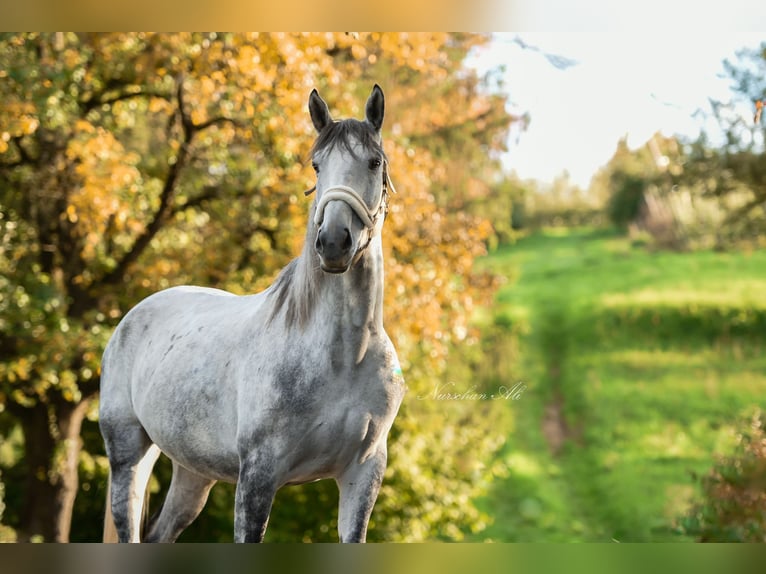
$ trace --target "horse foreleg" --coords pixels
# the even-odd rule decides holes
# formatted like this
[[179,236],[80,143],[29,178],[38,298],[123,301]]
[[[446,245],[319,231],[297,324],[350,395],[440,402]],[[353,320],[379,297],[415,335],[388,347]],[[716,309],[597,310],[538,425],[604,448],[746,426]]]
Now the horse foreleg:
[[210,490],[216,481],[208,479],[190,471],[174,461],[171,483],[164,502],[156,518],[152,520],[145,542],[174,542],[180,535],[197,517],[203,509],[208,497]]
[[273,501],[276,491],[276,487],[273,476],[269,468],[268,460],[264,460],[260,457],[249,456],[241,461],[239,476],[236,488],[235,503],[234,538],[235,542],[262,542],[264,537]]
[[365,542],[368,523],[381,486],[387,460],[387,453],[385,445],[362,464],[352,464],[337,480],[340,493],[338,528],[340,542]]

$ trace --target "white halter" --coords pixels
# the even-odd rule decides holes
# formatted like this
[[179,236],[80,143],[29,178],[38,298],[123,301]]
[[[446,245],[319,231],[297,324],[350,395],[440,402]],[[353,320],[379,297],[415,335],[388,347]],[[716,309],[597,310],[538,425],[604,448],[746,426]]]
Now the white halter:
[[[344,201],[357,215],[368,230],[368,244],[377,224],[380,213],[387,213],[387,197],[389,192],[397,193],[389,176],[387,162],[384,163],[382,189],[378,205],[374,210],[370,210],[360,194],[353,188],[343,185],[334,185],[326,189],[316,207],[314,222],[318,228],[323,222],[325,208],[330,201],[337,200]],[[316,186],[304,192],[307,196],[315,190]]]
[[320,200],[317,205],[315,214],[314,221],[317,226],[321,225],[323,220],[325,208],[330,201],[337,200],[344,201],[357,215],[366,227],[370,230],[374,228],[380,211],[381,205],[384,200],[382,195],[379,203],[374,211],[369,209],[367,205],[358,192],[349,186],[341,185],[335,185],[324,191]]

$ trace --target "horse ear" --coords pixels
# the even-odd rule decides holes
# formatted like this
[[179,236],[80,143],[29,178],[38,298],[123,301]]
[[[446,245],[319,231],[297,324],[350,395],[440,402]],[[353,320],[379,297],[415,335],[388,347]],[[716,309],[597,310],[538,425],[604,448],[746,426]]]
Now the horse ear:
[[327,104],[319,95],[316,89],[313,89],[309,98],[309,110],[312,122],[317,132],[321,132],[332,120]]
[[382,90],[378,84],[375,84],[371,94],[366,104],[366,118],[378,132],[380,131],[383,123],[384,113],[384,95]]

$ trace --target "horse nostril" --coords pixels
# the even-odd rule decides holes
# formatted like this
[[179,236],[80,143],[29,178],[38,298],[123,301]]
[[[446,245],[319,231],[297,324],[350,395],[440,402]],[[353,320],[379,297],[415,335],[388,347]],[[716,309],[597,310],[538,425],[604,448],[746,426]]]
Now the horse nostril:
[[350,229],[345,227],[331,228],[318,231],[314,245],[316,253],[322,257],[333,260],[345,257],[350,253],[353,247],[353,242]]

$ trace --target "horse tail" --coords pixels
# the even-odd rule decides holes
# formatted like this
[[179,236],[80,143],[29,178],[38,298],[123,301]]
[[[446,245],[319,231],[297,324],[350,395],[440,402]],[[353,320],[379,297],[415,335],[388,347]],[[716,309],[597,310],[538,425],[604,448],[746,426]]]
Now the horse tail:
[[113,517],[111,507],[111,471],[108,477],[106,497],[105,506],[106,506],[104,522],[103,537],[103,543],[114,543],[118,542],[118,536]]
[[[108,476],[106,497],[105,506],[105,513],[103,533],[103,543],[117,543],[119,540],[111,509],[111,471]],[[144,503],[142,508],[141,531],[141,539],[148,530],[150,523],[148,512],[150,489],[148,484],[144,496]]]

